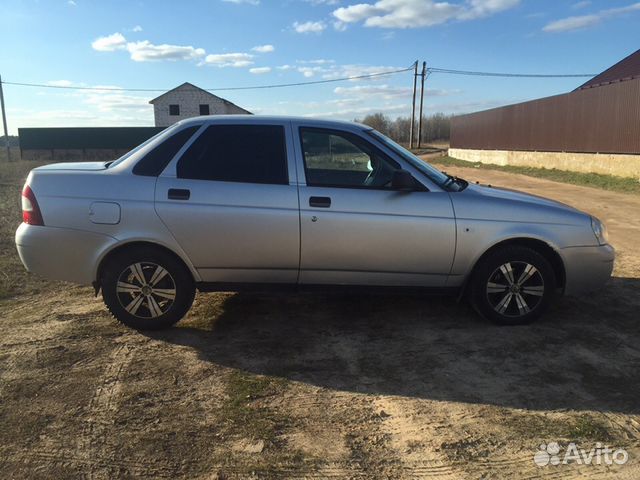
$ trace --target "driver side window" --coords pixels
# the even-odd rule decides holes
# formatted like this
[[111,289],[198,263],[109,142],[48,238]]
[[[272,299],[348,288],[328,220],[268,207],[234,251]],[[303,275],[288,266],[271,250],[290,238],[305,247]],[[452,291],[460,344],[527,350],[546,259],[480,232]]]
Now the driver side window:
[[380,152],[367,142],[355,135],[345,132],[313,128],[300,128],[300,135],[304,160],[307,185],[313,186],[357,188],[389,188],[394,170],[401,168],[396,163]]

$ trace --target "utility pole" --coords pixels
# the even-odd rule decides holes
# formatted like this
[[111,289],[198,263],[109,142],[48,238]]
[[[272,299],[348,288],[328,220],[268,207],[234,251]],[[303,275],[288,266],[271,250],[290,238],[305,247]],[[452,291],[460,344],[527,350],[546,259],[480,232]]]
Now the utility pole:
[[1,75],[0,78],[0,108],[2,116],[4,133],[5,142],[7,157],[7,161],[11,161],[9,142],[8,132],[7,125],[5,108]]
[[425,80],[426,76],[426,63],[424,60],[422,65],[421,80],[421,93],[420,97],[419,118],[418,136],[417,147],[419,148],[421,147],[422,133],[423,111],[424,89]]
[[416,94],[418,69],[418,65],[419,61],[417,59],[414,65],[413,95],[412,104],[411,122],[410,129],[410,149],[413,148],[414,142],[414,137],[415,115],[415,110]]

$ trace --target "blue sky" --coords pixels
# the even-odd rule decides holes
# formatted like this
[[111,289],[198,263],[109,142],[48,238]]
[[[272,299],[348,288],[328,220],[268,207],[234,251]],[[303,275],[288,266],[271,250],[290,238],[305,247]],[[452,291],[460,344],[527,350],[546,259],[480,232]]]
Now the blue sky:
[[[198,0],[192,1],[0,0],[0,74],[5,82],[21,82],[68,86],[168,89],[187,81],[204,88],[272,84],[329,79],[404,68],[419,58],[432,67],[471,70],[541,73],[598,73],[637,49],[640,33],[640,3],[620,0],[448,0]],[[410,114],[411,75],[406,73],[372,79],[277,89],[221,92],[216,93],[255,113],[305,115],[352,119],[380,110],[392,117]],[[161,93],[147,92],[67,90],[4,85],[10,134],[26,126],[77,126],[152,125],[154,116],[148,101]],[[457,76],[433,73],[427,80],[426,112],[463,113],[565,92],[583,83],[583,79],[518,79]]]

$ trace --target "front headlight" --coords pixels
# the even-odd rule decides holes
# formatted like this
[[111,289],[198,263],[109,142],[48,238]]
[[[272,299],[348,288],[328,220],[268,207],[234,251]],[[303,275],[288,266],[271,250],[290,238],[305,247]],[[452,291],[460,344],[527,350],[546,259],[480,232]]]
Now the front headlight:
[[608,235],[607,230],[605,226],[601,221],[596,218],[592,216],[591,219],[591,223],[592,229],[600,245],[604,245],[608,243]]

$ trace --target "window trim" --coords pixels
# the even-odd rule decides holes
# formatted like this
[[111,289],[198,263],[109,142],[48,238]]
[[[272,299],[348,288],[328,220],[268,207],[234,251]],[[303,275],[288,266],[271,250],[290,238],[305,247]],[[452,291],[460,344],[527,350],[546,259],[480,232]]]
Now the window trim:
[[[337,136],[354,138],[363,143],[370,148],[372,154],[380,155],[383,159],[391,164],[396,166],[396,169],[403,169],[402,165],[364,137],[350,131],[329,128],[310,126],[298,126],[298,140],[300,147],[300,153],[305,176],[305,183],[307,187],[322,188],[336,188],[362,190],[374,190],[390,192],[394,192],[399,191],[391,187],[360,185],[349,185],[329,184],[321,185],[309,183],[309,177],[303,142],[303,131],[313,131],[337,135]],[[424,189],[425,192],[430,190],[420,182],[418,182]],[[360,147],[357,142],[352,142],[358,147]]]
[[[161,176],[169,176],[180,180],[189,181],[214,182],[234,184],[259,185],[265,185],[286,186],[291,185],[290,156],[288,141],[287,125],[278,123],[238,123],[234,122],[228,123],[209,122],[200,125],[200,127],[181,149],[167,166]],[[187,151],[196,142],[204,135],[209,128],[214,127],[244,127],[242,126],[259,127],[264,126],[281,128],[283,136],[283,151],[285,163],[285,177],[284,182],[275,183],[271,182],[255,182],[226,180],[208,179],[199,179],[180,177],[178,174],[178,165]]]

